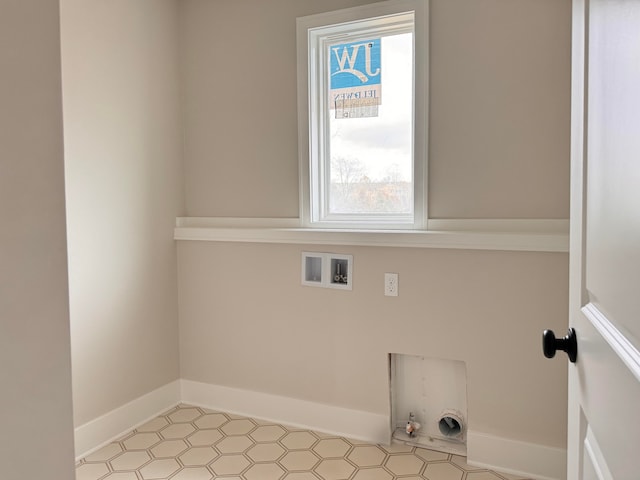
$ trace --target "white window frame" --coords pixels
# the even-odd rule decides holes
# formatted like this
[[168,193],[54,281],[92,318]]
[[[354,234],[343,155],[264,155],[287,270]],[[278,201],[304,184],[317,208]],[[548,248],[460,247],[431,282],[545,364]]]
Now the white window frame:
[[[427,173],[428,129],[428,23],[428,0],[391,0],[383,2],[298,18],[297,23],[298,111],[300,217],[303,228],[338,228],[371,230],[384,229],[425,229],[427,222]],[[372,216],[350,216],[344,221],[328,221],[320,218],[320,204],[323,200],[319,192],[320,182],[324,181],[320,163],[322,117],[318,112],[324,107],[323,95],[310,95],[310,82],[316,82],[319,74],[317,67],[318,61],[313,30],[334,25],[337,34],[345,30],[344,24],[375,18],[380,19],[389,18],[389,23],[393,23],[393,16],[412,11],[414,18],[414,97],[413,142],[413,183],[414,207],[413,218],[399,215],[391,218]]]

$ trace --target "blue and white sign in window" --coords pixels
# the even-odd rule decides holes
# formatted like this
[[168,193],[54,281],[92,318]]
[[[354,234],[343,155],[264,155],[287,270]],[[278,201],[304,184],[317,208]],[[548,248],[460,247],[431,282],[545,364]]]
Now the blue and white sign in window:
[[335,111],[335,119],[373,117],[378,116],[378,107],[381,103],[381,83],[382,73],[381,50],[381,39],[367,40],[329,46],[330,66],[330,79],[329,108]]

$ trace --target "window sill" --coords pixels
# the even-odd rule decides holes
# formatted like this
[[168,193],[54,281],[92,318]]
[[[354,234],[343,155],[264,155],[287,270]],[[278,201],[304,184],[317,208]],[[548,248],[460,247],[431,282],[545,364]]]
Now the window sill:
[[379,247],[430,248],[485,250],[554,252],[569,252],[568,220],[497,220],[483,219],[429,220],[429,230],[360,230],[299,228],[299,220],[290,218],[280,219],[178,217],[173,239],[181,241],[196,241],[328,245],[345,245]]

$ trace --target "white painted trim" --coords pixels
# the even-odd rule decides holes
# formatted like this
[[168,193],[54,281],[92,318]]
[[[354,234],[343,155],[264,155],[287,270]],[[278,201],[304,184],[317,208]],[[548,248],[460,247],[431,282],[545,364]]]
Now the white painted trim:
[[568,233],[569,229],[569,220],[565,219],[429,219],[427,230],[432,231],[482,232],[495,233],[512,233],[551,234],[556,234],[560,235]]
[[[586,292],[584,285],[585,266],[586,186],[587,177],[586,173],[587,133],[588,63],[589,50],[588,39],[588,0],[572,0],[571,51],[571,102],[570,195],[570,243],[569,266],[569,327],[575,326],[580,314],[580,307],[585,304]],[[583,422],[584,418],[580,403],[579,370],[575,364],[567,363],[568,375],[567,440],[567,464],[566,479],[575,480],[581,477],[582,465]]]
[[[391,422],[389,416],[270,394],[181,379],[154,390],[75,429],[76,460],[82,458],[181,403],[273,422],[303,429],[307,429],[376,444],[389,444],[391,437]],[[502,438],[471,431],[467,436],[467,462],[471,465],[539,480],[559,480],[564,478],[566,463],[566,450]]]
[[[455,218],[453,219],[429,219],[426,231],[455,232],[498,233],[506,233],[567,234],[569,230],[569,219],[491,219],[475,218],[463,219]],[[259,218],[241,217],[176,217],[176,228],[255,228],[300,229],[302,224],[299,218],[288,217],[284,218],[273,218],[263,217]],[[357,230],[365,233],[369,230]],[[414,230],[405,230],[408,234]]]
[[75,428],[75,449],[76,461],[84,457],[146,422],[175,406],[180,402],[180,382],[177,380],[144,395],[99,417]]
[[430,220],[429,225],[440,229],[420,230],[366,230],[299,228],[291,227],[294,222],[299,224],[296,219],[259,219],[199,218],[179,217],[176,222],[174,240],[263,243],[372,246],[377,247],[436,248],[457,249],[558,252],[568,252],[569,241],[567,220],[532,220],[520,219],[512,220],[470,219]]
[[591,428],[587,427],[586,437],[584,442],[585,454],[589,457],[589,461],[593,469],[599,480],[614,480],[613,476],[609,470],[606,462],[606,458],[603,453]]
[[378,444],[390,444],[390,421],[388,416],[303,400],[234,388],[197,382],[183,379],[181,383],[182,387],[182,402],[187,404],[264,420],[299,428],[312,430]]
[[491,469],[497,471],[538,480],[560,480],[566,478],[566,469],[567,453],[565,448],[554,448],[542,445],[502,438],[469,430],[467,440],[467,450],[468,454],[467,461],[469,465]]
[[627,337],[616,328],[608,319],[592,302],[582,307],[582,311],[585,316],[608,343],[616,354],[629,369],[636,379],[640,382],[640,351],[629,341]]
[[262,228],[296,228],[300,227],[300,220],[297,218],[249,218],[243,217],[239,218],[235,217],[176,217],[176,228],[253,228],[257,229]]

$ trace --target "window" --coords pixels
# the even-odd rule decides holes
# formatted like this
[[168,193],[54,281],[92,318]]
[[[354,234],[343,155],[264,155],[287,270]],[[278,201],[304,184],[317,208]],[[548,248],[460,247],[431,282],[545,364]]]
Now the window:
[[306,17],[298,18],[298,80],[301,216],[305,226],[332,228],[423,228],[426,209],[427,98],[427,9],[425,0],[392,0],[386,2]]

